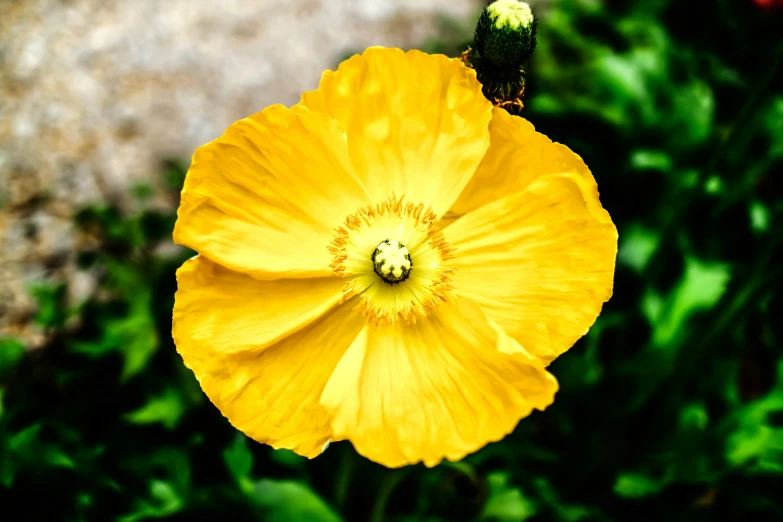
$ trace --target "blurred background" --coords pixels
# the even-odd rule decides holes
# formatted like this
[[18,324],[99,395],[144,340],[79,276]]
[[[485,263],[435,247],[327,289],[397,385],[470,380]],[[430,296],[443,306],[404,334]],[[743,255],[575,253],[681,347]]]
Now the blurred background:
[[315,88],[322,71],[372,44],[458,55],[469,43],[482,2],[471,0],[228,0],[218,3],[205,0],[0,0],[0,521],[171,521],[212,520],[293,522],[750,521],[783,520],[783,10],[779,0],[646,1],[542,0],[531,3],[539,18],[539,45],[529,69],[525,116],[544,134],[580,153],[597,178],[602,200],[620,230],[620,245],[614,295],[588,335],[550,367],[562,386],[553,406],[522,421],[513,434],[456,463],[388,470],[357,456],[348,442],[336,443],[314,461],[252,442],[232,428],[205,396],[176,353],[170,335],[176,267],[193,254],[170,243],[178,196],[193,149],[219,136],[230,123],[273,103],[294,104],[303,91]]

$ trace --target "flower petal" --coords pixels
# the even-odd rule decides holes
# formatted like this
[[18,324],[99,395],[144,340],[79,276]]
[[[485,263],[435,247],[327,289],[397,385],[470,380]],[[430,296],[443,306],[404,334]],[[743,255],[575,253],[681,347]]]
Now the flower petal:
[[[177,348],[185,356],[190,356],[193,350],[207,345],[211,352],[226,354],[248,351],[258,352],[314,321],[339,304],[344,283],[339,278],[289,279],[262,281],[241,273],[232,271],[210,261],[202,256],[197,256],[185,262],[177,272],[178,289],[176,296],[174,312],[175,332],[186,333],[187,343]],[[196,350],[192,357],[202,357]]]
[[342,123],[348,133],[350,156],[354,167],[375,202],[379,202],[394,194],[405,197],[408,202],[429,204],[439,217],[449,208],[473,175],[489,144],[488,124],[492,106],[484,97],[474,71],[466,67],[458,60],[451,60],[442,55],[430,55],[420,52],[374,47],[343,62],[335,72],[327,71],[323,74],[318,90],[305,93],[300,103],[315,111],[326,113]]
[[369,202],[364,188],[352,172],[348,156],[346,135],[341,125],[324,114],[314,113],[302,107],[287,108],[277,105],[232,124],[221,138],[199,148],[196,152],[186,178],[174,233],[175,242],[189,247],[230,269],[247,273],[262,279],[327,276],[330,272],[331,256],[327,249],[335,227],[340,225],[347,215]]
[[598,221],[608,223],[612,220],[600,204],[596,182],[583,160],[564,145],[552,142],[549,138],[535,130],[532,124],[523,118],[510,115],[503,109],[494,108],[489,126],[490,136],[490,146],[472,178],[439,225],[444,227],[466,213],[506,196],[523,190],[539,177],[560,173],[572,173],[577,175],[584,191],[590,196],[586,198],[588,207]]
[[523,191],[512,194],[471,212],[444,229],[444,236],[456,250],[455,257],[449,264],[457,269],[451,279],[456,293],[479,304],[486,314],[526,349],[548,362],[571,347],[593,324],[604,303],[611,297],[617,247],[617,232],[607,215],[594,209],[601,207],[596,193],[588,188],[579,174],[556,174],[537,178]]
[[551,404],[557,385],[555,379],[541,367],[541,361],[527,354],[499,328],[492,325],[475,306],[465,302],[460,304],[445,303],[428,319],[403,327],[365,327],[340,362],[322,395],[321,401],[333,414],[333,432],[336,439],[349,438],[359,453],[386,466],[395,467],[422,461],[428,466],[434,466],[444,458],[456,460],[492,441],[500,439],[512,430],[520,419]]
[[331,434],[329,413],[319,404],[320,396],[332,370],[365,322],[347,306],[338,306],[343,282],[336,278],[263,281],[228,270],[199,256],[186,262],[178,272],[178,289],[174,311],[173,338],[186,366],[193,370],[205,393],[234,426],[253,438],[278,448],[287,448],[309,457],[317,455]]

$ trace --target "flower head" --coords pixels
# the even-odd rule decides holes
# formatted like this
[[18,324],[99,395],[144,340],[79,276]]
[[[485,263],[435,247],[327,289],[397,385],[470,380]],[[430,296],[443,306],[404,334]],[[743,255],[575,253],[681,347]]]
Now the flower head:
[[520,419],[551,404],[558,384],[545,367],[586,332],[611,294],[617,242],[616,230],[599,201],[595,181],[579,157],[535,131],[527,121],[492,106],[483,95],[474,70],[444,56],[373,47],[324,74],[318,90],[306,93],[295,107],[272,106],[229,127],[223,136],[197,150],[186,178],[174,234],[175,241],[200,252],[179,269],[173,335],[178,350],[208,396],[232,424],[256,440],[312,457],[321,453],[329,441],[350,440],[361,454],[390,467],[422,461],[430,467],[445,458],[455,460],[510,432]]

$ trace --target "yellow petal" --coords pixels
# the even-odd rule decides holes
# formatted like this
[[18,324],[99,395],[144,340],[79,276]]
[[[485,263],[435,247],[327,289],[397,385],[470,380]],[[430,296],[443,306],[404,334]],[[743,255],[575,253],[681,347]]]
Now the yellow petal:
[[367,194],[350,167],[346,136],[342,125],[323,114],[314,113],[302,107],[270,106],[262,112],[232,124],[222,137],[197,149],[186,178],[174,233],[175,242],[189,247],[225,267],[264,279],[327,276],[331,257],[327,249],[335,228],[358,206],[368,203]]
[[320,396],[332,370],[365,322],[348,305],[338,306],[343,282],[336,278],[261,281],[247,275],[230,271],[199,256],[185,263],[178,273],[178,288],[174,312],[173,335],[176,346],[187,367],[193,370],[206,394],[234,426],[256,440],[281,448],[287,448],[309,457],[317,455],[331,435],[329,415],[319,403]]
[[493,326],[474,305],[445,303],[428,319],[403,327],[365,327],[343,357],[323,393],[321,401],[333,414],[333,434],[336,439],[349,439],[360,454],[389,467],[396,467],[421,461],[433,467],[444,458],[457,460],[512,431],[520,419],[551,404],[557,385],[556,380],[541,367],[540,360],[530,356],[499,328]]
[[315,111],[326,113],[342,123],[348,134],[350,155],[353,165],[374,201],[381,201],[393,194],[405,197],[408,202],[428,204],[439,217],[450,207],[474,173],[489,144],[488,122],[491,116],[491,105],[483,96],[474,71],[466,67],[458,60],[451,60],[442,55],[430,55],[417,51],[404,52],[400,50],[374,47],[343,62],[335,72],[327,71],[323,74],[318,90],[305,93],[300,103]]
[[246,351],[258,352],[319,318],[340,302],[344,282],[337,278],[291,279],[264,281],[221,267],[200,255],[184,263],[177,272],[178,289],[175,300],[174,319],[175,332],[187,333],[187,343],[177,347],[184,357],[203,357],[207,354],[199,352],[201,346],[208,346],[210,353],[225,354]]
[[444,236],[455,249],[455,257],[449,264],[456,268],[452,281],[456,294],[469,299],[480,305],[483,311],[526,350],[549,362],[572,346],[593,324],[604,302],[611,298],[617,246],[617,232],[607,215],[592,209],[600,208],[596,192],[585,189],[585,183],[579,174],[556,174],[537,178],[525,189],[479,208],[458,219],[444,230]]
[[504,109],[494,108],[489,126],[490,136],[490,146],[475,174],[448,212],[440,224],[443,228],[460,216],[498,199],[523,190],[539,177],[560,173],[572,173],[577,175],[584,191],[588,194],[587,201],[588,207],[598,221],[610,223],[610,217],[600,204],[596,182],[583,160],[564,145],[553,142],[543,134],[536,132],[532,124],[520,117],[509,115]]

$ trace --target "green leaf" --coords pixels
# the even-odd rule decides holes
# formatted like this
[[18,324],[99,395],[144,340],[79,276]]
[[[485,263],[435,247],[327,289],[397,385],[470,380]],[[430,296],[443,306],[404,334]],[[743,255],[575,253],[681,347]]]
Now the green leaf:
[[150,494],[152,501],[148,500],[143,500],[137,503],[135,511],[126,515],[122,516],[117,519],[120,522],[133,522],[140,521],[151,518],[162,518],[178,512],[184,507],[184,499],[170,483],[160,480],[152,479],[149,484]]
[[641,150],[635,150],[631,157],[631,165],[637,169],[657,169],[663,171],[669,171],[672,166],[672,158],[667,154],[659,151]]
[[287,449],[277,449],[271,451],[271,458],[276,462],[284,466],[291,468],[299,468],[306,464],[307,458],[299,455],[292,451]]
[[770,220],[771,218],[769,209],[762,203],[758,201],[754,201],[750,203],[749,212],[752,230],[758,234],[766,232],[769,228]]
[[232,443],[223,452],[223,458],[231,474],[245,493],[252,494],[253,487],[249,477],[253,464],[253,455],[248,446],[247,437],[240,433],[237,433]]
[[724,184],[722,180],[719,176],[712,176],[705,181],[704,188],[705,192],[709,194],[717,194],[724,190]]
[[12,436],[8,440],[8,447],[12,453],[31,453],[38,441],[38,436],[42,426],[39,422],[26,428]]
[[160,423],[170,430],[174,429],[186,409],[183,397],[179,393],[176,389],[170,387],[165,390],[159,395],[152,398],[142,407],[132,412],[126,414],[125,417],[129,422],[136,424],[141,424]]
[[154,318],[152,314],[152,294],[141,275],[128,270],[113,268],[112,272],[122,294],[130,300],[127,314],[120,317],[106,316],[101,323],[101,334],[96,341],[70,343],[72,351],[95,357],[99,357],[111,352],[119,352],[123,357],[124,361],[121,378],[123,382],[143,371],[159,346],[159,342]]
[[255,484],[253,500],[263,508],[266,516],[265,520],[269,522],[338,522],[342,519],[315,493],[307,485],[293,481],[279,481],[268,479],[264,479]]
[[645,317],[653,324],[654,324],[658,321],[662,314],[664,309],[664,300],[653,288],[649,288],[641,300],[641,310]]
[[569,504],[563,501],[558,493],[547,478],[539,477],[533,481],[536,491],[542,502],[541,507],[545,506],[553,511],[558,519],[564,522],[579,522],[587,520],[595,520],[597,518],[590,508],[586,506],[578,504]]
[[152,497],[160,502],[160,509],[167,513],[175,512],[182,503],[181,499],[171,484],[160,480],[152,480],[150,484],[150,492]]
[[783,429],[773,427],[766,425],[760,425],[746,426],[732,434],[727,441],[727,458],[733,465],[738,466],[745,464],[754,459],[761,459],[777,462],[781,470],[783,470],[783,438]]
[[683,430],[704,431],[707,427],[709,423],[709,417],[706,408],[703,404],[691,404],[683,408],[680,417],[680,426]]
[[638,273],[644,270],[652,256],[658,248],[660,236],[657,232],[643,227],[639,225],[633,225],[620,236],[620,242],[618,256],[618,261],[628,266]]
[[[45,467],[76,468],[76,463],[57,444],[41,442],[40,435],[42,424],[38,423],[29,426],[9,437],[6,442],[5,458],[0,461],[0,482],[7,486],[11,486],[17,472],[21,469],[28,467],[45,468]],[[0,443],[4,442],[0,438]]]
[[660,348],[669,347],[676,338],[680,338],[687,321],[695,312],[709,309],[715,305],[723,295],[730,277],[729,271],[730,265],[722,263],[705,263],[691,257],[687,257],[685,265],[685,273],[683,278],[662,304],[662,308],[654,313],[650,307],[645,308],[647,316],[653,324],[653,345]]
[[750,403],[734,411],[728,425],[730,430],[727,436],[725,449],[727,461],[736,467],[746,467],[750,472],[762,471],[783,473],[783,428],[772,424],[770,420],[771,415],[783,416],[783,360],[778,365],[777,377],[778,381],[776,387],[765,397]]
[[30,285],[29,290],[35,299],[37,304],[37,311],[35,319],[36,323],[45,328],[50,328],[62,325],[65,319],[66,314],[65,305],[66,287],[62,284],[41,283]]
[[11,372],[22,359],[25,353],[25,347],[21,342],[15,339],[6,337],[7,338],[0,338],[0,377]]
[[769,109],[765,111],[766,126],[770,139],[770,148],[769,153],[770,157],[783,157],[783,97],[777,96],[771,103]]
[[676,146],[681,147],[690,147],[703,143],[712,133],[715,108],[715,103],[712,90],[706,82],[695,80],[674,90],[674,112],[678,117],[680,123],[676,128]]
[[650,95],[644,69],[634,56],[626,55],[606,54],[597,63],[599,73],[607,84],[617,96],[625,101],[635,100],[640,101],[648,99]]
[[658,481],[662,485],[666,485],[675,480],[693,483],[707,483],[715,479],[715,460],[712,455],[705,452],[705,448],[711,448],[714,435],[711,430],[710,419],[705,404],[695,402],[687,405],[681,409],[677,427],[668,435],[672,449],[671,461],[663,479]]
[[664,481],[655,480],[645,475],[637,473],[625,473],[618,476],[614,486],[614,492],[619,496],[627,498],[640,498],[658,493],[665,485]]
[[133,197],[140,202],[144,202],[148,201],[153,198],[155,194],[155,189],[148,183],[140,182],[131,186],[130,191]]
[[[128,342],[124,345],[123,350],[125,358],[121,379],[126,380],[142,371],[146,366],[149,360],[155,352],[158,346],[157,334],[149,323],[142,321],[138,321],[138,326],[141,330],[136,334],[129,337]],[[132,324],[125,324],[126,327],[133,328]]]
[[520,488],[509,486],[509,474],[505,472],[497,472],[487,475],[490,490],[489,498],[483,508],[480,519],[501,522],[521,522],[535,515],[537,510],[535,504],[524,496]]

